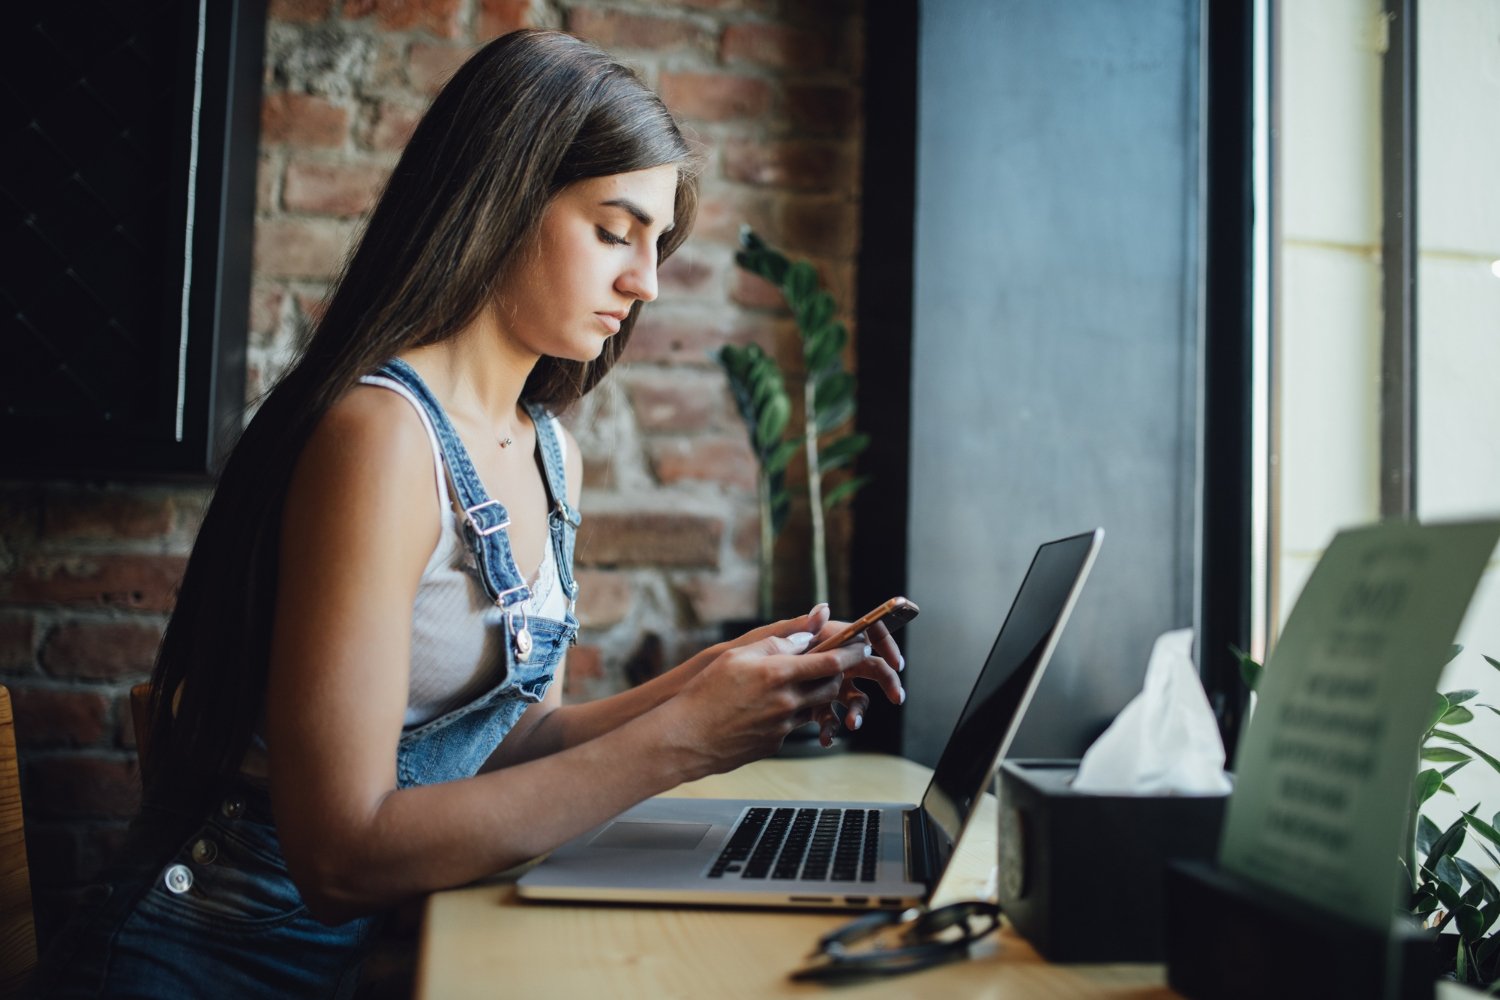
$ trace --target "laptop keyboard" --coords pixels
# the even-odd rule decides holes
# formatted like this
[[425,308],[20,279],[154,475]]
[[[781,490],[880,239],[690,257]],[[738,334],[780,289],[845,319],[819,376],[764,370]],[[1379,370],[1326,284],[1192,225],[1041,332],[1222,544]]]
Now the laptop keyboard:
[[752,807],[746,812],[707,874],[711,877],[771,878],[811,881],[874,881],[878,856],[880,810],[824,808]]

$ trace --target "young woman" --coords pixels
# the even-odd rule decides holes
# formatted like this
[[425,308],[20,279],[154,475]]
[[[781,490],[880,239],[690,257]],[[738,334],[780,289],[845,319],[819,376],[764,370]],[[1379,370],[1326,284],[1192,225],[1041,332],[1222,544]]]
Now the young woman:
[[690,151],[661,101],[605,53],[565,34],[525,30],[494,41],[461,69],[433,103],[398,164],[304,354],[264,402],[226,467],[200,532],[158,660],[143,812],[123,864],[49,959],[52,995],[334,995],[347,990],[378,914],[401,900],[470,881],[543,853],[650,795],[773,752],[790,729],[844,702],[855,727],[869,702],[851,679],[868,677],[897,702],[899,653],[882,628],[867,646],[799,656],[828,621],[825,607],[706,650],[652,682],[606,700],[562,707],[557,680],[577,628],[572,565],[581,464],[578,448],[552,415],[594,387],[619,356],[643,304],[656,298],[658,265],[681,244],[693,222],[697,192]]

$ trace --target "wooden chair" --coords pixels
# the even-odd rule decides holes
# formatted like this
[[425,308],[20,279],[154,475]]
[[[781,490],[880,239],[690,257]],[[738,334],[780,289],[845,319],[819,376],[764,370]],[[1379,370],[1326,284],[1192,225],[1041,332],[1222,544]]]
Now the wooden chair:
[[0,685],[0,996],[15,996],[38,962],[29,871],[24,835],[23,816],[13,714],[8,689]]

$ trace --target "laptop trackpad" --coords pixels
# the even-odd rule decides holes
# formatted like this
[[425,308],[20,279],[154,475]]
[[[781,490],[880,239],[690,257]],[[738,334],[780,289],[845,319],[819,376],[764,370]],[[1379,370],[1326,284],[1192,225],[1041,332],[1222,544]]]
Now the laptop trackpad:
[[696,847],[712,828],[712,824],[669,822],[643,822],[621,821],[612,824],[590,842],[589,847],[605,848],[690,850]]

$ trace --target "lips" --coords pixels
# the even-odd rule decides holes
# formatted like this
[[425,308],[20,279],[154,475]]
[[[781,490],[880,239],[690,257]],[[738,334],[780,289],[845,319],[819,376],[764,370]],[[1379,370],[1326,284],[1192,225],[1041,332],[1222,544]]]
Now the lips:
[[600,320],[610,334],[615,334],[620,331],[623,320],[628,314],[624,312],[617,313],[603,312],[596,312],[595,314]]

